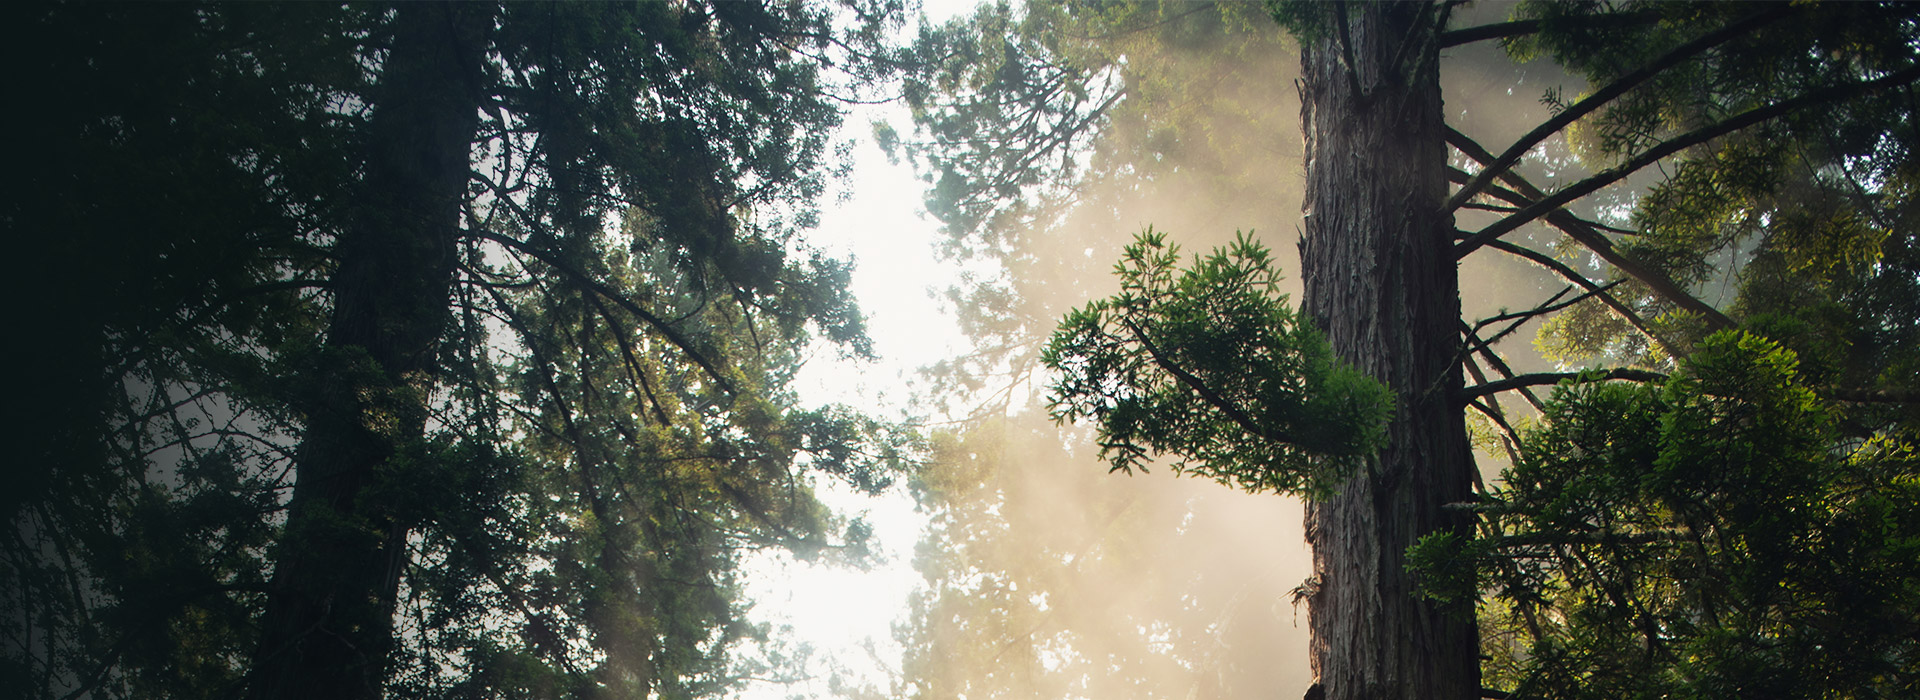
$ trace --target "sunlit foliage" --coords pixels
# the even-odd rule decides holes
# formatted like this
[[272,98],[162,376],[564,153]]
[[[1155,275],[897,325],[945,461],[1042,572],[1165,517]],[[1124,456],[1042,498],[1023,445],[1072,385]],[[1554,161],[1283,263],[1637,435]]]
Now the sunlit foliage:
[[1052,388],[1053,415],[1061,421],[1087,420],[1098,426],[1101,454],[1120,472],[1143,468],[1155,455],[1168,455],[1174,471],[1205,477],[1245,490],[1325,495],[1363,457],[1381,446],[1393,404],[1392,391],[1336,359],[1324,338],[1293,311],[1277,287],[1281,278],[1266,248],[1247,236],[1182,268],[1180,251],[1151,229],[1139,236],[1114,269],[1122,281],[1119,294],[1068,314],[1042,356],[1058,376]]

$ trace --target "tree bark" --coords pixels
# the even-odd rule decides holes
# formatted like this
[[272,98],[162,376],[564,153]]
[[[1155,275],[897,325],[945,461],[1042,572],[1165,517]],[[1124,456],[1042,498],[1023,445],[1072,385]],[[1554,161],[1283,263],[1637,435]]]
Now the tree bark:
[[1405,550],[1422,535],[1446,530],[1470,535],[1469,517],[1441,506],[1469,498],[1473,469],[1461,411],[1450,401],[1463,384],[1458,363],[1460,309],[1457,272],[1451,249],[1452,216],[1444,211],[1448,184],[1434,21],[1419,3],[1355,3],[1348,18],[1302,48],[1303,129],[1307,142],[1307,217],[1300,246],[1305,308],[1343,358],[1395,389],[1398,400],[1387,447],[1364,464],[1330,500],[1308,504],[1305,531],[1314,551],[1317,590],[1310,595],[1311,665],[1326,700],[1473,699],[1479,690],[1478,643],[1471,610],[1445,610],[1415,594],[1415,582],[1405,565]]
[[407,485],[407,452],[420,444],[436,368],[435,350],[446,329],[462,204],[470,174],[469,149],[478,125],[477,96],[492,6],[435,4],[399,5],[393,20],[392,45],[382,64],[367,132],[365,168],[350,219],[335,248],[340,262],[332,281],[335,305],[325,346],[315,372],[286,528],[276,552],[276,566],[247,691],[249,698],[378,698],[388,674],[395,604],[411,518],[401,504]]

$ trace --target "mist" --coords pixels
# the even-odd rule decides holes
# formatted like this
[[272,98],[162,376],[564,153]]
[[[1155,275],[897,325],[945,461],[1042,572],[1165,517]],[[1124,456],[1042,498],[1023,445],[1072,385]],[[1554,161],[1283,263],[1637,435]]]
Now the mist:
[[[1117,290],[1111,267],[1128,241],[1148,227],[1168,234],[1188,253],[1204,253],[1247,230],[1273,250],[1296,303],[1303,162],[1294,80],[1299,57],[1277,27],[1269,27],[1162,50],[1146,75],[1100,136],[1072,207],[1005,235],[1000,277],[952,294],[957,311],[979,347],[1012,346],[1012,353],[984,353],[936,368],[936,372],[970,374],[975,418],[937,436],[933,462],[915,486],[933,525],[915,558],[926,582],[898,636],[907,653],[896,698],[1298,698],[1310,685],[1305,608],[1292,594],[1313,573],[1301,526],[1302,502],[1291,496],[1252,494],[1160,469],[1129,475],[1109,472],[1086,429],[1053,423],[1045,411],[1046,380],[1030,356],[1066,311]],[[1550,87],[1572,95],[1585,88],[1547,61],[1516,65],[1497,44],[1483,42],[1443,52],[1444,97],[1451,121],[1496,152],[1549,114],[1540,97]],[[1476,256],[1461,268],[1462,307],[1467,319],[1535,306],[1562,286],[1550,273],[1519,259]],[[1520,170],[1541,186],[1583,174],[1560,138],[1530,156]],[[1530,326],[1510,335],[1496,348],[1523,373],[1552,366],[1533,349]],[[1507,5],[1473,7],[1459,24],[1503,20]],[[1462,212],[1457,225],[1469,231],[1494,218],[1486,212]],[[1505,463],[1481,452],[1483,475],[1494,479]],[[1551,240],[1559,234],[1534,228],[1516,233]]]

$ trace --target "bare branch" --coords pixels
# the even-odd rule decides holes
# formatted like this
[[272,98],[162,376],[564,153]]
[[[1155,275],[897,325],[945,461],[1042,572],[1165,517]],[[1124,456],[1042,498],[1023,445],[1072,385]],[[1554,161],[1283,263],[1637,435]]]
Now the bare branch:
[[1563,263],[1537,251],[1504,241],[1489,242],[1489,247],[1521,257],[1554,271],[1570,281],[1598,294],[1593,295],[1641,333],[1660,346],[1669,355],[1682,358],[1689,354],[1660,337],[1642,317],[1630,307],[1612,295],[1601,290],[1600,286]]
[[[1488,365],[1497,371],[1506,379],[1511,379],[1517,375],[1507,363],[1489,348],[1481,347],[1477,353],[1486,361]],[[1530,386],[1523,385],[1516,387],[1525,400],[1537,411],[1544,413],[1545,409],[1544,403],[1532,392]]]

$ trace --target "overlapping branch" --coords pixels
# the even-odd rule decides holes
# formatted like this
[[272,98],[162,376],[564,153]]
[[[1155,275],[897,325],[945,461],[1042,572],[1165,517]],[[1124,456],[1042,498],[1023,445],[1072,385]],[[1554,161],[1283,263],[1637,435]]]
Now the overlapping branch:
[[1805,108],[1860,96],[1880,89],[1912,83],[1920,79],[1920,62],[1904,69],[1874,79],[1836,85],[1810,92],[1798,97],[1751,109],[1717,123],[1673,137],[1613,167],[1571,185],[1477,232],[1456,246],[1456,259],[1466,256],[1490,241],[1557,210],[1569,203],[1623,179],[1635,172],[1686,149]]

